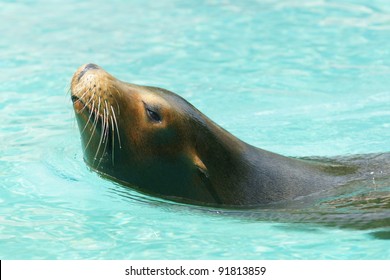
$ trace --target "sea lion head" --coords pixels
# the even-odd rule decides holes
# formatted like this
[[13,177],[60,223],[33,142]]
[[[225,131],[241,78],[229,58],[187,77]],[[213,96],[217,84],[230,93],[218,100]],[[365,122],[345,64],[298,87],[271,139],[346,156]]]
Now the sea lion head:
[[170,198],[187,200],[204,203],[219,203],[214,191],[210,187],[208,170],[197,152],[197,142],[201,141],[197,132],[203,129],[205,120],[202,114],[188,102],[172,92],[155,87],[141,86],[120,81],[95,64],[87,64],[80,67],[73,76],[71,83],[71,97],[81,136],[81,140],[85,162],[93,169],[101,174],[117,181],[137,188],[142,191]]

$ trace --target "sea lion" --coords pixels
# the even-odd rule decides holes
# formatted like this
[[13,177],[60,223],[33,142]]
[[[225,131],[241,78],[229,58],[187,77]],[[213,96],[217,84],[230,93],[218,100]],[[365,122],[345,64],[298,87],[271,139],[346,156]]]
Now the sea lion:
[[371,157],[372,165],[368,164],[365,158],[358,157],[348,162],[333,160],[314,160],[290,158],[257,148],[242,141],[225,130],[208,118],[187,101],[174,93],[161,88],[136,85],[120,81],[95,64],[90,63],[80,67],[73,76],[71,83],[71,96],[80,132],[85,161],[91,168],[104,176],[126,185],[132,186],[143,192],[178,201],[195,204],[233,206],[256,206],[299,198],[360,179],[371,179],[379,174],[388,174],[390,163],[389,153]]

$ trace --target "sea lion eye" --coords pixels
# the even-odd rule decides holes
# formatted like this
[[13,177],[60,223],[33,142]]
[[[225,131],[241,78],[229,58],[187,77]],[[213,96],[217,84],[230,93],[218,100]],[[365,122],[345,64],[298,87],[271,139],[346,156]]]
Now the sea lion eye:
[[150,120],[154,122],[161,122],[162,120],[162,119],[159,113],[158,113],[154,110],[153,110],[150,108],[146,107],[146,112]]

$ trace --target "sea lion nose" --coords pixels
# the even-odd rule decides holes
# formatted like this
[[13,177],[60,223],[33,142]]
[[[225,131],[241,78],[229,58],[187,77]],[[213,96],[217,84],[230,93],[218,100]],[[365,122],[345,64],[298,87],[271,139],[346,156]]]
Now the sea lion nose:
[[91,63],[90,63],[86,65],[84,69],[84,71],[87,71],[91,69],[97,69],[100,67],[98,65]]
[[98,67],[97,65],[92,63],[88,63],[80,73],[78,77],[78,80],[80,80],[83,75],[89,70],[94,69],[99,69],[99,65]]

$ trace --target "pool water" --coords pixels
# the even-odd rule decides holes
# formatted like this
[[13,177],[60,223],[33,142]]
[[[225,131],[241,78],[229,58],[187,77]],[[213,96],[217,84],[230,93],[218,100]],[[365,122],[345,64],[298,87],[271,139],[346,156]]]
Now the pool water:
[[[0,259],[390,259],[390,224],[384,223],[374,228],[360,229],[311,223],[297,223],[268,219],[252,219],[218,210],[177,204],[143,195],[104,179],[89,170],[83,161],[79,135],[68,90],[72,74],[82,64],[92,62],[100,65],[119,79],[134,83],[163,87],[180,94],[213,120],[244,141],[267,150],[290,156],[327,156],[390,152],[390,2],[385,0],[329,1],[232,0],[170,1],[141,0],[137,1],[25,1],[0,1]],[[388,199],[379,211],[389,222],[390,208]],[[390,183],[388,179],[379,188],[386,198],[390,197]]]

